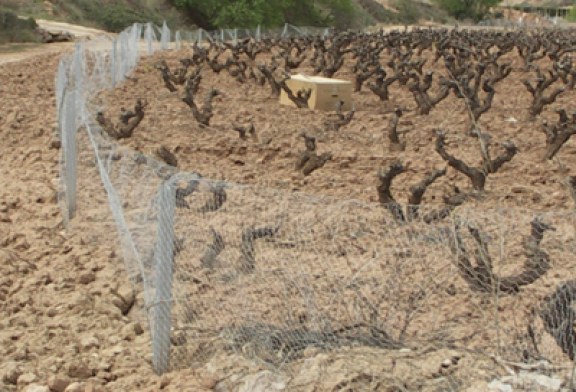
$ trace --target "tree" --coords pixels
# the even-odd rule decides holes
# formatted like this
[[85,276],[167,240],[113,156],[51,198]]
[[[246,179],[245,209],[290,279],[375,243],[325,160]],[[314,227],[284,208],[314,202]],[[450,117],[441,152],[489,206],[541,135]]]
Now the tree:
[[323,26],[335,24],[339,27],[348,27],[347,24],[353,19],[354,9],[350,0],[213,0],[173,0],[176,5],[187,10],[188,14],[195,24],[205,29],[247,27],[254,27],[258,25],[265,27],[278,27],[285,23],[300,25]]
[[490,8],[498,4],[502,0],[436,0],[437,4],[451,15],[458,19],[472,19],[476,21],[483,19],[489,12]]

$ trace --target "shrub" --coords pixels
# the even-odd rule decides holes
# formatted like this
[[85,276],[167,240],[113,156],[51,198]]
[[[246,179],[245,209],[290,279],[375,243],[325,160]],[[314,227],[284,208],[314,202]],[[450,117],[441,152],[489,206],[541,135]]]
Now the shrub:
[[24,19],[9,11],[0,11],[0,42],[4,43],[7,42],[39,42],[40,38],[36,32],[37,24],[33,18]]

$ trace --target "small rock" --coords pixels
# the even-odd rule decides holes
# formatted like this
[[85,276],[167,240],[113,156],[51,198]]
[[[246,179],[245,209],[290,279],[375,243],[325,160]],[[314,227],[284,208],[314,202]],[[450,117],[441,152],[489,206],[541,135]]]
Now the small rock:
[[51,376],[48,381],[48,385],[49,387],[52,392],[64,392],[69,385],[70,385],[70,381],[64,378],[55,376]]
[[[84,364],[80,363],[74,363],[69,365],[68,370],[68,376],[72,378],[85,379],[92,377],[94,373],[89,367]],[[66,392],[68,389],[67,387]]]
[[17,380],[17,384],[20,385],[26,385],[34,383],[37,379],[37,376],[33,373],[32,373],[28,372],[30,373],[25,373],[19,376]]
[[112,368],[112,363],[107,361],[103,361],[98,364],[98,370],[100,371],[109,372]]
[[214,375],[208,374],[200,374],[197,379],[197,381],[201,387],[202,387],[209,390],[216,390],[216,387],[219,383],[219,378]]
[[105,371],[99,371],[96,377],[104,383],[108,383],[116,380],[117,377],[113,373]]
[[238,392],[261,392],[284,391],[286,388],[286,384],[280,375],[275,374],[269,371],[263,371],[256,374],[250,375],[243,378],[244,384],[238,388]]
[[118,345],[111,348],[112,349],[106,350],[112,355],[110,356],[115,356],[120,354],[124,352],[124,347],[120,345]]
[[61,141],[57,138],[55,138],[51,140],[49,146],[50,149],[60,149],[61,147]]
[[64,392],[84,392],[84,386],[83,384],[78,382],[74,382],[67,387]]
[[534,203],[538,203],[542,202],[543,198],[543,196],[539,193],[534,191],[531,198]]
[[136,323],[133,323],[134,330],[137,336],[144,334],[144,330],[142,326],[139,322],[134,322]]
[[94,384],[93,383],[89,383],[85,386],[84,391],[85,392],[105,392],[106,390],[103,386]]
[[133,324],[131,323],[126,325],[122,328],[121,335],[124,340],[130,341],[134,340],[134,339],[136,335]]
[[488,390],[491,392],[513,392],[513,389],[511,385],[507,384],[504,383],[499,380],[492,380],[488,385]]
[[93,282],[96,280],[96,276],[94,272],[90,271],[83,273],[79,276],[78,281],[81,284],[88,284]]
[[525,187],[519,186],[514,186],[509,190],[513,193],[519,194],[522,193],[528,193],[529,191],[529,189]]
[[50,391],[49,387],[43,385],[35,384],[30,384],[22,391],[27,392],[50,392]]
[[139,324],[141,323],[133,322],[124,326],[122,329],[121,335],[125,341],[126,340],[130,341],[132,340],[137,336],[141,335],[144,332],[142,326]]
[[40,286],[43,285],[48,285],[52,283],[53,283],[53,281],[52,277],[49,273],[45,272],[47,273],[43,273],[36,278],[36,284]]
[[95,310],[99,313],[109,316],[115,319],[120,319],[122,316],[121,310],[116,306],[111,303],[109,303],[102,301],[98,301],[95,307]]
[[8,362],[4,367],[5,369],[2,375],[2,381],[6,384],[16,385],[19,377],[23,374],[23,372],[19,364],[15,362]]
[[112,293],[116,296],[115,297],[112,303],[120,309],[123,315],[128,314],[135,302],[135,293],[131,284],[130,283],[126,283],[117,290]]
[[100,344],[98,339],[94,336],[89,336],[81,339],[80,344],[82,348],[88,350],[94,348],[99,348]]
[[167,375],[165,375],[161,378],[160,385],[160,389],[164,389],[165,388],[170,384],[171,380]]

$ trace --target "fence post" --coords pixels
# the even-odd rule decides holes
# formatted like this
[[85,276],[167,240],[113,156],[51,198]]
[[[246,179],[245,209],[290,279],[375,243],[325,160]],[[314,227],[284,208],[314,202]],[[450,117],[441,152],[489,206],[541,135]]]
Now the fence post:
[[153,351],[153,369],[158,374],[163,374],[168,370],[169,364],[171,343],[170,338],[171,326],[172,285],[174,234],[174,217],[176,196],[174,183],[168,179],[160,188],[158,203],[158,225],[154,253],[154,258],[156,285],[156,295],[152,309],[153,315],[152,347]]
[[66,213],[67,213],[66,224],[75,216],[77,206],[76,189],[77,182],[76,161],[77,150],[76,139],[77,99],[78,91],[72,90],[65,93],[66,95],[63,101],[62,113],[63,113],[61,136],[62,134],[62,152],[64,160],[64,176]]
[[258,25],[256,30],[256,34],[255,39],[258,41],[262,40],[261,39],[261,27],[262,26]]
[[152,23],[148,22],[146,26],[145,33],[145,38],[147,42],[148,55],[151,55],[153,52],[153,45],[154,33],[152,25]]
[[171,33],[167,25],[166,21],[164,21],[163,24],[161,32],[161,49],[164,50],[168,50],[169,48],[169,44],[171,37]]
[[[61,118],[62,120],[61,112],[63,104],[64,92],[68,84],[67,67],[63,59],[62,58],[59,62],[58,70],[55,83],[56,104],[57,112],[58,123],[61,124]],[[61,130],[61,125],[58,129]],[[61,134],[60,139],[61,141]]]
[[220,30],[221,42],[225,42],[225,38],[224,31],[223,29]]
[[129,43],[127,41],[127,35],[123,31],[118,38],[120,41],[120,52],[118,57],[120,62],[119,65],[120,73],[117,77],[117,81],[120,82],[124,81],[129,71],[128,67],[129,65],[127,60],[129,47]]
[[84,86],[84,65],[83,48],[82,43],[77,43],[75,47],[73,64],[72,69],[73,74],[74,72],[74,87],[77,92],[80,96],[83,96]]
[[111,67],[112,85],[113,89],[116,85],[117,79],[117,39],[113,39],[113,45],[111,55]]
[[139,51],[138,52],[139,47],[139,43],[140,29],[139,24],[134,23],[130,31],[130,39],[131,69],[135,68],[138,63]]
[[180,50],[181,48],[181,34],[179,30],[175,32],[175,48],[176,50]]

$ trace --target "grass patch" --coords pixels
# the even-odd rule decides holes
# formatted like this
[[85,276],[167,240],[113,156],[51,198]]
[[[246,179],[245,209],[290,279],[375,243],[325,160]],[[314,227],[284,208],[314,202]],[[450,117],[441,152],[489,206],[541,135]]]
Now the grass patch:
[[53,2],[55,15],[68,22],[103,29],[112,32],[120,32],[134,23],[141,23],[152,22],[160,26],[165,19],[170,27],[178,27],[183,25],[183,18],[173,7],[169,7],[160,0],[125,0],[121,1],[103,0],[58,0]]
[[36,48],[42,45],[43,44],[37,43],[6,43],[8,44],[4,44],[0,45],[0,54],[6,54],[22,52],[27,50]]
[[374,0],[357,0],[357,5],[364,10],[366,18],[365,25],[373,23],[371,22],[386,23],[396,23],[398,22],[396,13],[386,8],[381,4]]
[[437,7],[421,2],[409,0],[396,0],[395,6],[398,11],[398,16],[401,22],[405,24],[416,24],[424,20],[432,22],[442,23],[442,24],[450,22],[454,20],[443,10]]
[[40,38],[36,31],[37,25],[33,18],[24,19],[20,18],[14,13],[10,11],[0,11],[0,43],[31,42],[40,42]]
[[418,1],[410,0],[395,0],[390,3],[390,9],[385,7],[381,4],[374,0],[356,0],[356,2],[364,11],[364,27],[374,23],[383,24],[416,24],[421,21],[425,20],[440,23],[445,23],[451,20],[447,13],[437,7],[432,6]]

